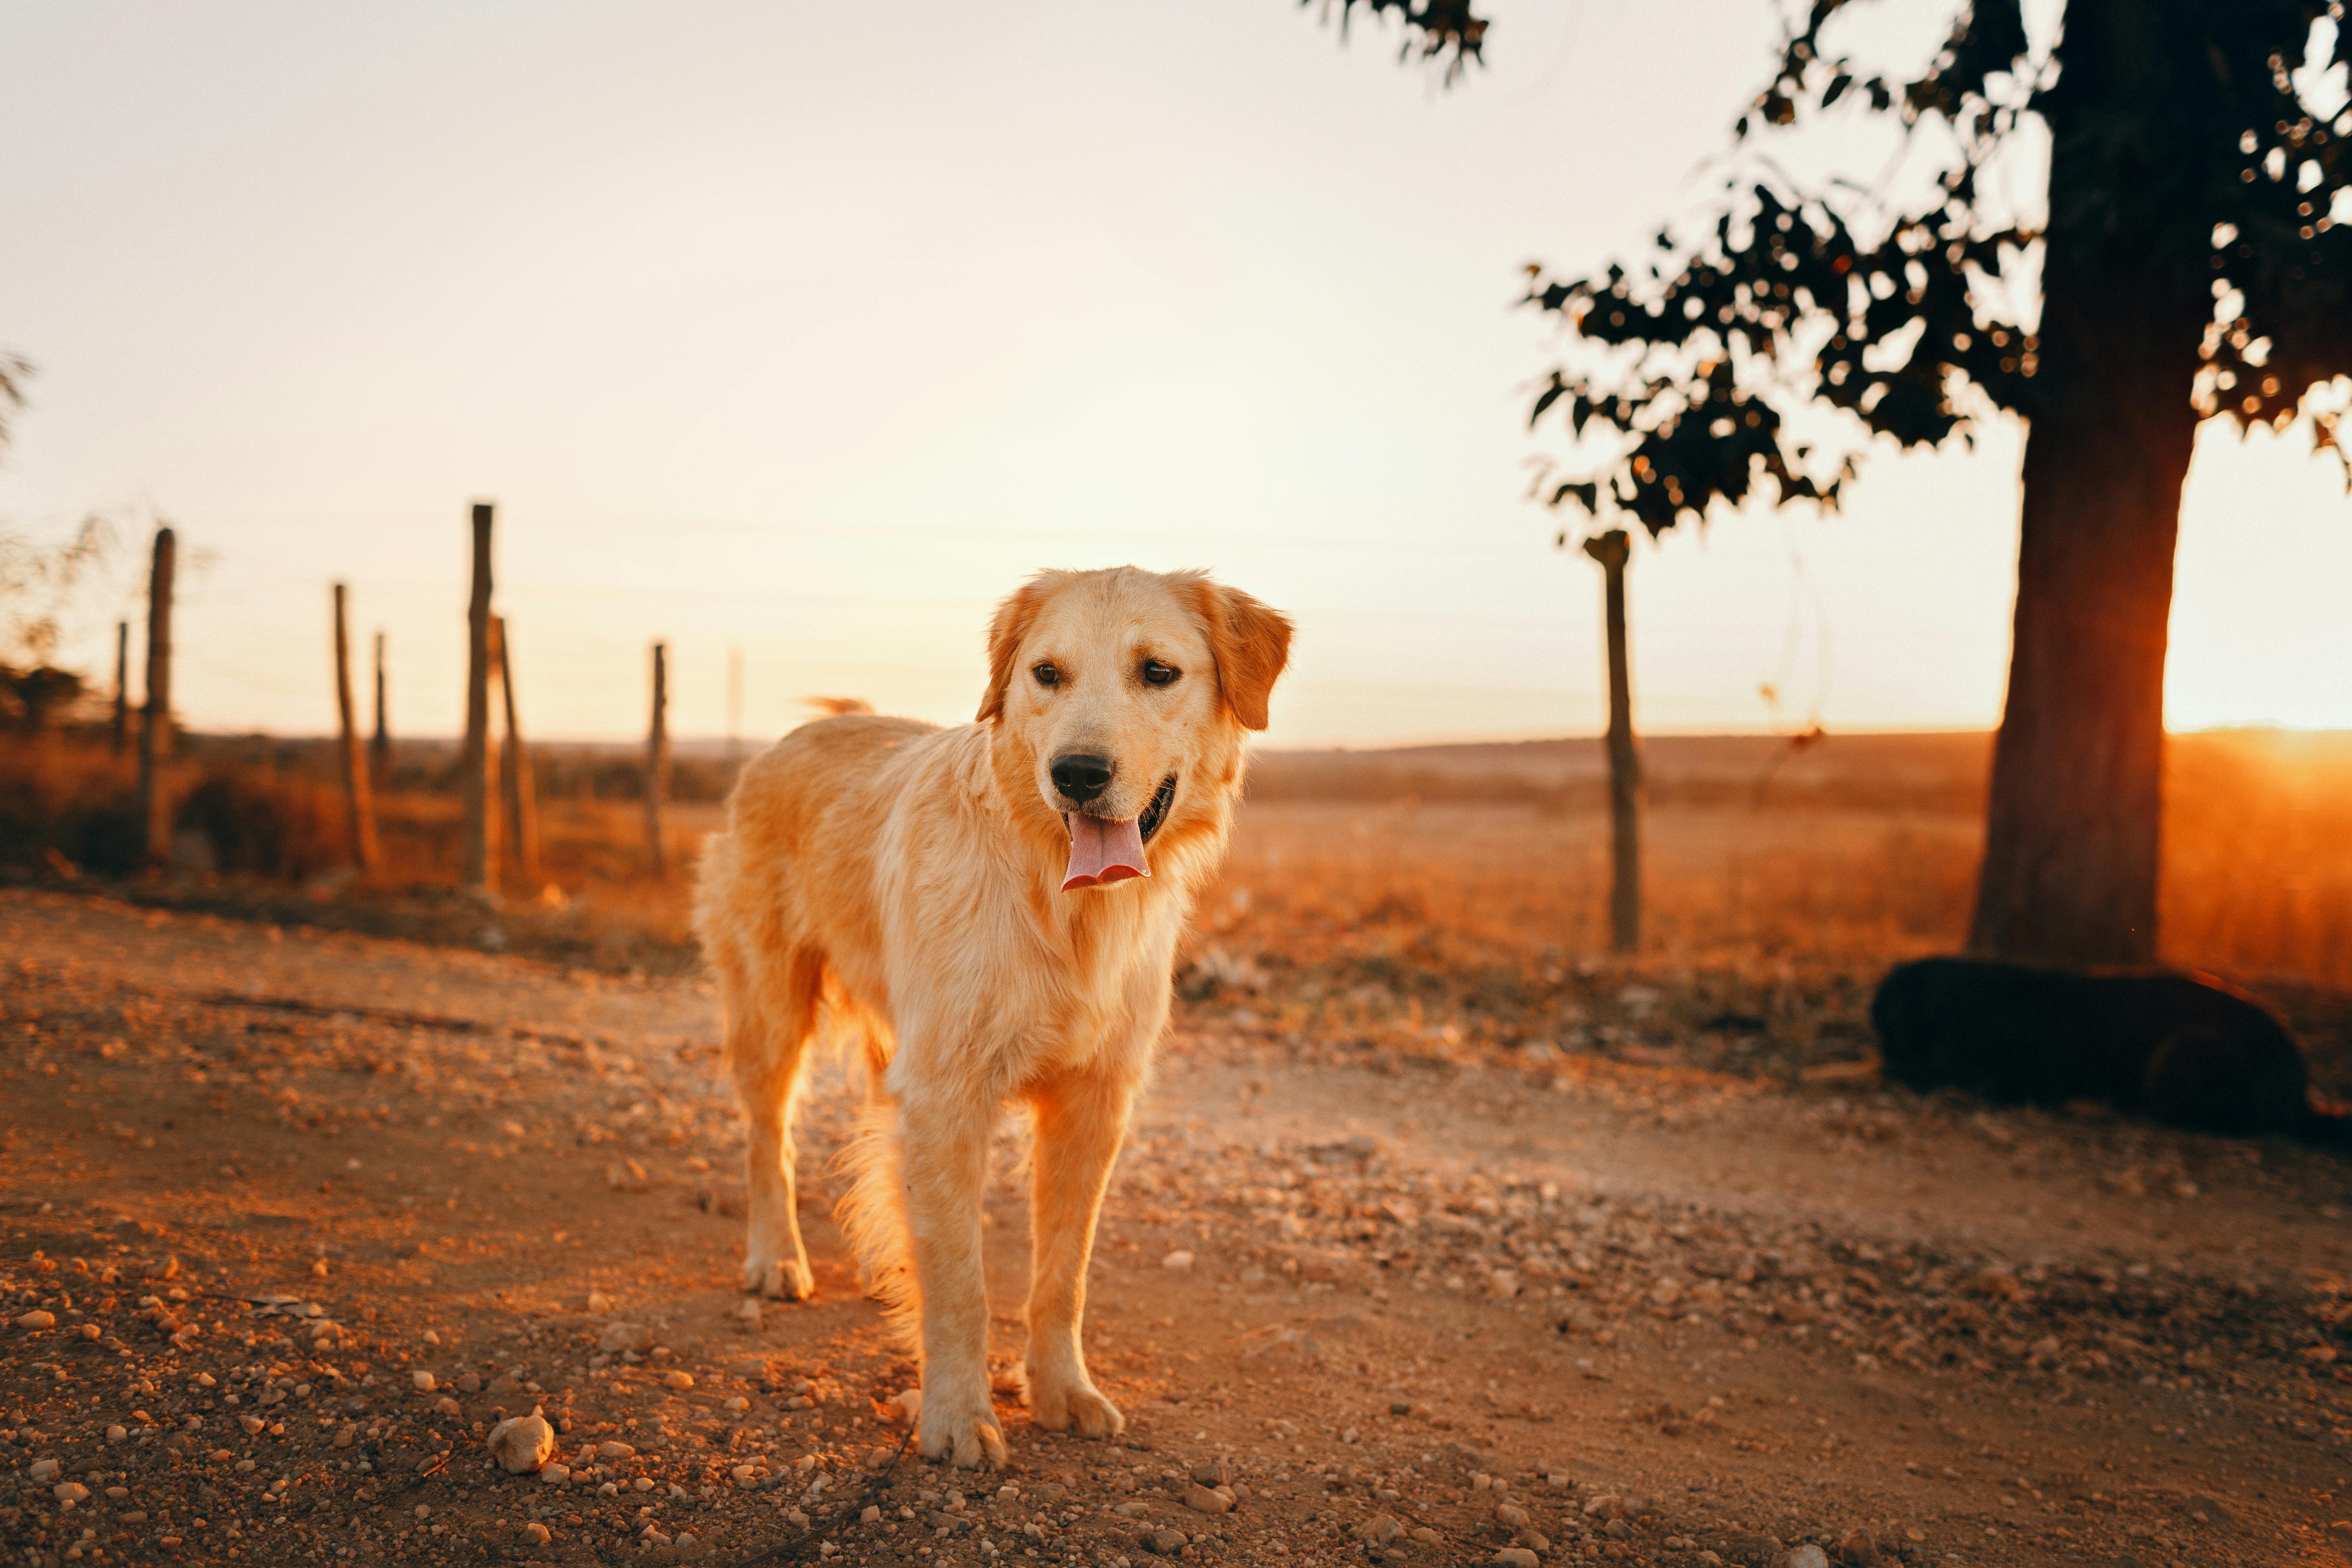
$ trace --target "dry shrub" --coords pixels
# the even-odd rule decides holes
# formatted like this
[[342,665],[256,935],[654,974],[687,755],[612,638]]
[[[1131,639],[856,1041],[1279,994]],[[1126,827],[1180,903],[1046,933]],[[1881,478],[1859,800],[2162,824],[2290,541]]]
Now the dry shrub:
[[[220,766],[210,770],[182,793],[174,809],[175,836],[195,835],[204,842],[214,870],[235,875],[300,881],[345,862],[344,809],[339,791],[299,773],[272,768]],[[184,864],[191,857],[180,852],[175,857]]]
[[54,868],[53,854],[63,857],[68,865],[107,875],[125,875],[137,868],[142,849],[142,835],[136,805],[135,764],[102,746],[81,743],[54,733],[29,738],[9,737],[0,747],[0,865],[25,875]]

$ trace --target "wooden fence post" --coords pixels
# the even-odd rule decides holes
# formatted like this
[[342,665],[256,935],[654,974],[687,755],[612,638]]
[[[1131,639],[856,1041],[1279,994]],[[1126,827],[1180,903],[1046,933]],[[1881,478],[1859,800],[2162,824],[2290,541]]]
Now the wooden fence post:
[[655,643],[652,651],[653,690],[651,721],[644,773],[644,795],[646,828],[653,879],[659,881],[666,879],[667,869],[660,806],[668,783],[668,744],[666,727],[667,683],[666,644]]
[[1609,761],[1612,836],[1612,929],[1615,952],[1630,954],[1639,951],[1641,918],[1640,840],[1641,776],[1633,727],[1624,584],[1631,546],[1623,530],[1612,530],[1584,541],[1583,550],[1605,570],[1605,626],[1609,690],[1607,752]]
[[171,628],[175,559],[174,530],[164,526],[155,535],[151,570],[144,709],[141,732],[138,788],[144,862],[152,868],[168,865],[172,846],[171,801],[162,773],[171,747]]
[[728,706],[728,734],[727,761],[730,775],[740,769],[740,739],[743,691],[743,655],[740,646],[730,646],[729,652],[727,697]]
[[388,729],[385,634],[378,630],[373,636],[373,672],[374,723],[370,746],[371,783],[378,791],[384,788],[389,776],[391,743]]
[[497,822],[492,802],[496,793],[497,756],[491,742],[488,685],[491,674],[491,542],[494,503],[478,501],[472,505],[471,590],[468,609],[469,644],[466,727],[461,764],[464,818],[462,881],[468,889],[495,894],[498,885]]
[[502,778],[511,858],[526,894],[541,886],[541,871],[535,802],[535,779],[525,742],[520,732],[516,697],[511,670],[511,648],[508,626],[502,616],[493,618],[493,632],[497,648],[498,675],[503,699],[506,743]]
[[126,620],[118,622],[117,675],[110,751],[118,757],[126,752],[129,742],[129,710],[128,669],[130,637],[130,623]]
[[382,868],[369,775],[356,718],[351,677],[347,617],[347,584],[337,581],[332,586],[334,667],[340,727],[339,751],[347,813],[347,848],[352,863],[362,877],[373,877]]

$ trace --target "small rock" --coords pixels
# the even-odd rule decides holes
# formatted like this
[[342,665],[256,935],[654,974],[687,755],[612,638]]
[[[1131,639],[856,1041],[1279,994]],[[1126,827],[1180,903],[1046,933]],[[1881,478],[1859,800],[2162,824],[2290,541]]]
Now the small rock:
[[1551,1547],[1551,1541],[1543,1532],[1529,1526],[1519,1530],[1514,1537],[1515,1544],[1528,1548],[1539,1555],[1549,1552]]
[[1188,1539],[1181,1531],[1164,1528],[1150,1532],[1140,1540],[1140,1544],[1156,1554],[1173,1557],[1188,1543]]
[[1195,1466],[1192,1472],[1192,1479],[1202,1486],[1213,1488],[1230,1485],[1233,1479],[1228,1467],[1220,1461],[1204,1461]]
[[635,1457],[636,1451],[633,1446],[624,1442],[605,1441],[597,1445],[597,1454],[603,1458],[609,1461],[625,1460]]
[[1178,1271],[1189,1270],[1194,1264],[1194,1255],[1186,1249],[1169,1252],[1162,1259],[1162,1267],[1168,1269]]
[[90,1495],[87,1488],[80,1483],[73,1481],[59,1481],[52,1488],[53,1494],[60,1503],[76,1503],[87,1500]]
[[1880,1560],[1878,1548],[1873,1536],[1866,1530],[1857,1527],[1851,1530],[1841,1539],[1838,1549],[1838,1561],[1851,1568],[1874,1568]]
[[761,1321],[761,1310],[757,1300],[746,1299],[736,1307],[733,1314],[738,1320],[747,1323],[756,1325]]
[[1539,1558],[1534,1551],[1520,1546],[1507,1546],[1497,1550],[1487,1562],[1496,1568],[1539,1568]]
[[868,1524],[878,1522],[881,1518],[881,1511],[878,1506],[869,1505],[861,1512],[860,1519],[861,1522]]
[[1412,1539],[1428,1545],[1438,1545],[1443,1543],[1444,1538],[1435,1529],[1426,1526],[1417,1526],[1408,1532]]
[[455,1385],[457,1391],[471,1394],[479,1392],[483,1384],[478,1374],[468,1371],[457,1378]]
[[433,1408],[436,1414],[452,1416],[461,1415],[461,1408],[456,1399],[445,1395],[435,1402]]
[[1188,1488],[1183,1500],[1185,1506],[1196,1511],[1212,1514],[1221,1514],[1230,1510],[1234,1503],[1230,1493],[1196,1484]]
[[535,1521],[526,1522],[521,1529],[522,1537],[533,1544],[543,1545],[551,1541],[551,1532],[545,1525]]
[[562,1484],[569,1481],[571,1473],[568,1467],[561,1463],[548,1463],[540,1468],[537,1478],[542,1482],[552,1484]]
[[586,1296],[586,1310],[592,1313],[606,1313],[613,1310],[613,1302],[609,1296],[600,1290],[591,1289]]
[[1403,1532],[1404,1528],[1401,1521],[1389,1513],[1383,1511],[1375,1513],[1357,1526],[1353,1533],[1358,1541],[1375,1545],[1386,1544]]
[[1780,1560],[1778,1568],[1830,1568],[1827,1554],[1818,1545],[1807,1543],[1788,1552]]
[[541,1469],[554,1453],[555,1434],[541,1410],[535,1409],[530,1415],[510,1417],[499,1421],[491,1430],[486,1440],[487,1448],[508,1473],[520,1474]]
[[17,1328],[29,1331],[46,1330],[55,1327],[55,1316],[47,1310],[36,1310],[25,1312],[13,1320]]
[[691,1373],[677,1370],[670,1370],[662,1373],[661,1381],[666,1387],[679,1391],[691,1390],[695,1385],[695,1381]]
[[616,1321],[607,1325],[599,1336],[598,1348],[608,1354],[627,1352],[644,1352],[653,1348],[654,1337],[649,1329],[634,1323]]
[[1496,1505],[1494,1510],[1494,1516],[1497,1522],[1513,1527],[1522,1527],[1530,1523],[1529,1515],[1525,1509],[1513,1503],[1507,1502]]
[[238,1416],[239,1424],[247,1435],[257,1435],[263,1431],[267,1424],[264,1420],[257,1416],[248,1414]]
[[53,1458],[36,1460],[28,1468],[28,1478],[36,1483],[46,1483],[54,1479],[58,1474],[61,1468],[60,1461]]
[[436,1379],[430,1371],[418,1370],[412,1373],[413,1384],[418,1393],[430,1393],[436,1387]]

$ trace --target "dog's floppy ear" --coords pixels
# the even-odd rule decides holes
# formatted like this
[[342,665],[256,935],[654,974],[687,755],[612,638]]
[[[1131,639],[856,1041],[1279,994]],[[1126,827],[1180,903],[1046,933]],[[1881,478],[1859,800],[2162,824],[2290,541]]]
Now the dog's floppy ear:
[[1202,579],[1194,584],[1199,610],[1206,623],[1223,698],[1238,721],[1250,731],[1264,731],[1268,725],[1268,701],[1273,686],[1286,666],[1293,628],[1290,619],[1249,595]]
[[976,717],[981,723],[992,721],[1002,715],[1020,648],[1045,597],[1043,576],[1024,584],[999,605],[992,618],[988,641],[990,680]]

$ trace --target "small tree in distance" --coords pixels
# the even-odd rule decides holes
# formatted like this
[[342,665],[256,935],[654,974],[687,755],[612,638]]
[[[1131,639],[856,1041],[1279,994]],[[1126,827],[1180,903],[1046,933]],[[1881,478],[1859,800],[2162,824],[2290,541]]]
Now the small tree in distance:
[[[1735,144],[1837,114],[1890,117],[1914,146],[1930,131],[1948,132],[1948,151],[1923,199],[1894,205],[1845,180],[1805,187],[1759,157],[1695,230],[1661,233],[1649,265],[1570,279],[1531,267],[1528,301],[1566,327],[1569,352],[1535,400],[1530,420],[1564,423],[1574,453],[1546,479],[1545,500],[1660,531],[1756,500],[1835,508],[1870,437],[1914,447],[1971,441],[1978,424],[2007,412],[2027,423],[2013,647],[1969,946],[1988,953],[2072,963],[2145,963],[2156,957],[2163,678],[2179,501],[2199,423],[2209,416],[2283,429],[2301,416],[2352,475],[2342,377],[2352,372],[2352,111],[2344,101],[2344,0],[2066,0],[2060,37],[2037,49],[2017,0],[1963,5],[1927,71],[1907,81],[1868,71],[1827,38],[1857,0],[1815,0],[1783,38],[1774,76],[1732,129]],[[2029,120],[2046,128],[2051,156],[2043,200],[2004,211],[1985,174]],[[1402,18],[1425,55],[1479,59],[1486,29],[1465,7],[1363,1]]]

